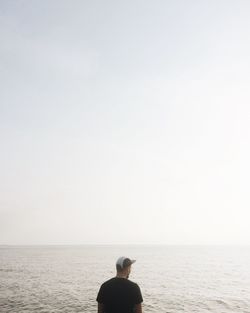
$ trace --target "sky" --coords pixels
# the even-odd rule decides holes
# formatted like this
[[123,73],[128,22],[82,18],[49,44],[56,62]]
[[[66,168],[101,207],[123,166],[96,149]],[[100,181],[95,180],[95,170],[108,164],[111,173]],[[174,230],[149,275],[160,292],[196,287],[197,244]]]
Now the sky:
[[250,161],[250,37],[249,0],[173,1],[154,0],[100,1],[30,0],[8,1],[0,0],[0,147],[0,244],[12,245],[65,244],[250,244],[250,199],[249,195]]

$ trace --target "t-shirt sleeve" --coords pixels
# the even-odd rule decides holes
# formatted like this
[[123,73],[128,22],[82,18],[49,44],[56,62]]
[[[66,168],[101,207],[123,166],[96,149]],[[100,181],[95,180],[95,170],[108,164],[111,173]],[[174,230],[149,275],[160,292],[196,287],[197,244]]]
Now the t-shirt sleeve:
[[136,283],[135,285],[134,292],[134,302],[135,304],[139,304],[143,302],[143,299],[140,288],[139,287]]
[[104,303],[104,290],[103,286],[101,286],[98,293],[96,300],[98,303]]

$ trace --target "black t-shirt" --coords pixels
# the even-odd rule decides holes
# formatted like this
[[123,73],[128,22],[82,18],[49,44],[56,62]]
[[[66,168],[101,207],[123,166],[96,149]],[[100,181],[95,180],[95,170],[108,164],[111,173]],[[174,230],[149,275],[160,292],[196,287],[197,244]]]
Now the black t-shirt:
[[96,300],[100,303],[104,304],[105,313],[133,313],[133,310],[136,304],[143,302],[143,300],[139,286],[135,283],[127,279],[115,277],[102,284],[101,286]]

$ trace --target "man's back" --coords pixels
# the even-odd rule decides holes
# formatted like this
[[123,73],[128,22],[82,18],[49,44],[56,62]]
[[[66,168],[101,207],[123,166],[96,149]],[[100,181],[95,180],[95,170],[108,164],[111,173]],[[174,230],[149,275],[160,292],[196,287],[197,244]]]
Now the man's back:
[[98,294],[97,299],[98,303],[103,304],[105,309],[105,313],[134,313],[134,307],[139,304],[143,301],[140,289],[138,285],[125,278],[115,277],[102,284]]

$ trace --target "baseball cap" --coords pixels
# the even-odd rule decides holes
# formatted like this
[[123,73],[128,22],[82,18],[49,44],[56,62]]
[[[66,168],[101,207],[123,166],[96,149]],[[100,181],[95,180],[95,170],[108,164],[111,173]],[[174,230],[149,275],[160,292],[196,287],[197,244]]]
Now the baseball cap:
[[123,269],[131,265],[137,261],[135,260],[131,260],[130,258],[122,256],[123,257],[119,257],[116,263],[116,267],[120,267],[118,268]]

